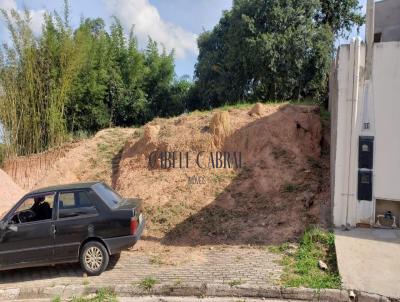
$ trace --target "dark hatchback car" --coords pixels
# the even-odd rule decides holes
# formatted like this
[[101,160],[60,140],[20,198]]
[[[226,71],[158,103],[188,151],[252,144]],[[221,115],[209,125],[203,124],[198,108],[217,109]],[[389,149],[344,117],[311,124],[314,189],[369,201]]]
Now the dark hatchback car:
[[145,222],[141,210],[141,202],[136,199],[124,199],[104,183],[100,182],[91,182],[57,186],[36,190],[24,196],[0,221],[0,270],[12,269],[25,267],[51,265],[59,263],[80,262],[82,268],[90,275],[99,275],[106,269],[111,255],[118,255],[121,251],[134,245],[139,239],[143,231]]

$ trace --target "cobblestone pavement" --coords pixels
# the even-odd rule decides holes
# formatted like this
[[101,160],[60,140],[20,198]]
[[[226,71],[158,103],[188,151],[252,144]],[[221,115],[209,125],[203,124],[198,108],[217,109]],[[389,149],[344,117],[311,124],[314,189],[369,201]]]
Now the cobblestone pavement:
[[177,302],[276,302],[280,301],[293,302],[300,302],[300,300],[287,300],[269,299],[261,298],[257,299],[251,298],[236,298],[230,297],[224,298],[226,297],[220,298],[221,297],[209,298],[185,297],[130,297],[126,298],[118,298],[118,302]]
[[[138,297],[118,297],[116,301],[123,302],[276,302],[280,301],[291,302],[299,302],[302,300],[287,300],[269,299],[261,298],[257,299],[251,298],[240,298],[226,297],[228,298],[222,297],[209,298],[187,297],[170,297],[140,296]],[[53,299],[33,299],[35,300],[30,300],[30,302],[51,302]],[[14,302],[27,302],[27,300],[14,300]]]
[[168,265],[160,263],[154,260],[154,256],[143,251],[131,251],[123,252],[119,260],[111,259],[109,269],[100,276],[92,277],[85,277],[78,264],[59,265],[51,267],[33,268],[5,271],[0,272],[0,288],[15,287],[37,287],[63,285],[85,285],[94,284],[98,286],[139,283],[147,278],[153,278],[158,283],[178,284],[185,283],[210,283],[241,284],[269,286],[277,285],[283,268],[278,264],[279,256],[263,249],[247,247],[232,247],[215,248],[200,248],[196,253],[196,258],[176,265]]

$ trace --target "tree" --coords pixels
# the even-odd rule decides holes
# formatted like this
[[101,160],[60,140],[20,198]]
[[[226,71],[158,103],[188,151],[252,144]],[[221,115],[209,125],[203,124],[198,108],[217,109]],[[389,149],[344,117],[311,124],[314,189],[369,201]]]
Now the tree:
[[190,95],[190,92],[193,86],[193,84],[189,79],[184,76],[184,77],[174,81],[170,89],[170,96],[169,105],[166,116],[173,116],[181,114],[189,109],[187,102]]
[[121,126],[129,126],[143,123],[146,119],[148,106],[145,93],[142,88],[144,79],[144,55],[138,51],[136,39],[132,30],[127,42],[122,26],[117,18],[114,18],[109,34],[105,28],[105,22],[101,19],[87,19],[82,21],[76,33],[85,37],[83,42],[86,46],[86,60],[81,69],[80,74],[76,77],[74,87],[71,92],[66,115],[70,131],[86,131],[92,133],[100,129],[114,125]]
[[326,92],[327,74],[332,55],[334,36],[342,30],[346,30],[349,25],[361,23],[353,0],[333,2],[340,2],[341,14],[330,12],[330,6],[325,4],[333,1],[303,0],[234,0],[232,9],[225,12],[219,22],[212,31],[202,33],[198,39],[199,53],[198,61],[195,68],[196,88],[192,90],[191,99],[189,103],[192,109],[196,101],[198,107],[213,107],[248,99],[277,100],[300,99],[306,97],[320,98]]
[[365,18],[361,14],[361,6],[358,0],[320,0],[320,9],[316,12],[315,20],[320,24],[327,24],[335,36],[346,36],[352,29],[355,26],[359,27],[364,24]]
[[62,16],[56,12],[44,15],[44,23],[40,37],[34,36],[29,26],[30,15],[28,11],[21,15],[14,11],[10,14],[3,10],[13,44],[0,47],[0,124],[4,133],[3,137],[8,155],[24,155],[43,151],[50,147],[59,145],[76,132],[81,131],[92,133],[106,127],[141,125],[155,116],[170,116],[182,113],[186,110],[186,99],[192,84],[186,80],[177,80],[174,71],[174,52],[160,51],[158,44],[150,38],[147,49],[140,52],[132,29],[128,38],[119,20],[114,18],[109,30],[102,19],[82,19],[77,29],[73,30],[69,23],[69,6],[66,0]]
[[50,14],[45,14],[42,35],[38,38],[34,36],[29,26],[30,15],[27,9],[22,15],[13,10],[10,14],[3,10],[2,13],[6,20],[12,39],[12,46],[4,45],[0,54],[0,85],[3,91],[0,96],[0,121],[4,128],[4,139],[8,155],[23,155],[42,151],[50,147],[58,145],[64,141],[66,136],[64,113],[64,106],[67,101],[69,92],[82,60],[79,37],[74,37],[68,22],[68,7],[66,2],[64,18],[56,13]]
[[[120,67],[121,77],[124,84],[124,92],[115,104],[114,117],[113,121],[115,125],[123,126],[140,125],[148,121],[149,117],[149,104],[145,90],[146,67],[145,66],[145,55],[138,50],[138,44],[132,27],[127,45],[124,43],[124,50],[120,49],[120,54],[118,60],[117,60]],[[122,28],[116,19],[118,31],[117,35],[121,35],[121,30]]]
[[87,19],[82,21],[79,27],[75,32],[75,36],[81,36],[82,50],[85,59],[82,64],[79,73],[74,79],[74,83],[69,94],[69,98],[66,104],[65,115],[69,132],[82,131],[93,132],[109,125],[110,121],[110,113],[105,101],[108,89],[109,73],[109,66],[111,62],[109,55],[109,49],[110,39],[105,27],[105,22],[101,19]]
[[169,116],[170,112],[173,108],[169,102],[170,98],[170,88],[173,82],[174,76],[174,61],[172,52],[167,54],[164,48],[160,55],[157,42],[149,38],[149,40],[145,54],[146,77],[144,81],[144,85],[148,100],[152,116]]

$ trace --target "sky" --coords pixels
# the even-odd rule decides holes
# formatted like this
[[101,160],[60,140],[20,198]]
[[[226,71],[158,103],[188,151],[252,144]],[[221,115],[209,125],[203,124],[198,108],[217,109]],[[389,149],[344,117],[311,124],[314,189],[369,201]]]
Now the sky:
[[[82,16],[94,18],[99,17],[103,18],[107,25],[111,25],[111,16],[117,16],[128,33],[133,24],[141,49],[146,46],[149,36],[165,46],[167,50],[175,49],[176,73],[178,77],[185,75],[192,77],[198,53],[196,38],[205,30],[211,30],[222,15],[222,11],[231,8],[232,0],[70,0],[71,12],[71,22],[74,27],[78,25]],[[55,10],[62,11],[63,7],[63,0],[0,0],[0,8],[21,10],[25,7],[29,9],[32,17],[31,25],[35,33],[40,33],[43,13],[47,10],[51,11]],[[0,20],[0,41],[8,40],[8,35],[4,23]]]
[[[111,25],[111,16],[117,16],[128,33],[133,24],[140,48],[145,48],[149,36],[165,46],[167,50],[175,49],[176,76],[180,77],[186,75],[193,76],[194,66],[197,60],[198,50],[196,40],[199,34],[206,30],[211,30],[221,17],[223,10],[230,9],[233,0],[70,0],[71,12],[71,22],[74,27],[78,26],[81,16],[95,18],[100,17],[104,19],[107,25]],[[35,33],[40,33],[44,12],[56,10],[61,12],[63,8],[63,0],[0,0],[0,8],[21,10],[25,7],[31,11],[31,25]],[[4,22],[0,21],[0,42],[9,40]],[[359,36],[364,37],[364,29],[362,28]],[[337,44],[345,43],[346,39],[341,39]],[[366,0],[360,0],[361,4],[365,7]],[[350,37],[356,36],[355,31]]]

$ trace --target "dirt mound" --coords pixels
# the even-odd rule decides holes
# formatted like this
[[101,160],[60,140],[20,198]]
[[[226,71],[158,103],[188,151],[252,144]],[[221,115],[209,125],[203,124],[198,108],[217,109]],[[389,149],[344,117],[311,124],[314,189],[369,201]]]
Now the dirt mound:
[[[195,112],[168,119],[156,119],[141,128],[133,129],[107,129],[99,132],[95,137],[82,141],[49,165],[39,178],[29,169],[23,170],[27,179],[31,174],[36,181],[28,189],[61,183],[92,180],[102,180],[110,184],[124,196],[143,198],[147,224],[143,239],[147,242],[157,242],[165,245],[252,244],[278,243],[296,239],[308,224],[319,224],[325,226],[329,221],[330,212],[329,197],[329,160],[327,152],[321,152],[322,133],[319,108],[314,106],[276,105],[256,104],[253,109],[249,108]],[[19,176],[18,167],[14,167]]]
[[218,148],[222,146],[224,141],[225,141],[226,137],[228,137],[231,131],[231,125],[230,116],[228,112],[224,111],[220,111],[215,113],[210,122],[210,131],[213,136],[213,142],[215,147]]
[[4,171],[11,176],[15,183],[25,190],[28,190],[33,187],[42,180],[45,175],[52,170],[55,162],[64,157],[72,149],[78,146],[80,143],[70,143],[58,148],[55,148],[42,153],[28,156],[18,157],[7,160],[4,164]]
[[16,184],[15,183],[9,175],[2,170],[0,168],[0,217],[2,217],[4,212],[9,210],[24,194],[25,192]]
[[5,169],[10,175],[14,175],[23,183],[26,190],[53,185],[77,182],[82,181],[101,180],[111,185],[117,172],[120,158],[125,141],[136,131],[133,129],[113,128],[103,130],[99,132],[92,138],[88,139],[72,144],[67,144],[56,153],[52,151],[25,157],[20,157],[11,161],[6,163]]
[[160,126],[158,125],[146,125],[144,128],[144,132],[143,137],[144,141],[148,143],[157,139],[157,137],[160,131]]
[[[150,123],[152,127],[158,126],[160,130],[148,135],[146,126],[142,137],[132,139],[125,145],[115,186],[123,195],[140,197],[144,200],[148,223],[145,238],[160,241],[166,244],[184,245],[211,244],[276,243],[296,239],[308,224],[326,224],[329,220],[323,215],[329,207],[329,159],[321,154],[321,125],[318,107],[285,105],[277,106],[265,106],[258,116],[250,116],[245,108],[213,113],[195,113],[170,119],[159,119]],[[216,160],[216,151],[228,152],[232,159],[235,153],[241,160],[241,167],[213,167],[210,163]],[[155,151],[159,165],[149,166],[149,159]],[[159,162],[169,157],[172,163],[175,155],[175,165],[163,165]],[[198,154],[207,164],[196,165]],[[186,151],[190,164],[186,165]],[[184,165],[178,165],[182,157]]]
[[264,106],[260,103],[256,103],[251,109],[249,112],[249,115],[254,116],[259,116],[263,115],[264,110]]

